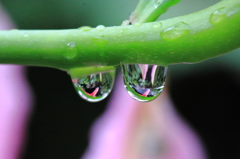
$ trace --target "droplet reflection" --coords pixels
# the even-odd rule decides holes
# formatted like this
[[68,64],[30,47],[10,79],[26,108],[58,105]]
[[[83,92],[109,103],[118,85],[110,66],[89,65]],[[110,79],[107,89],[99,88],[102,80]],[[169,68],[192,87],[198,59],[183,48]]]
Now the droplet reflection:
[[86,100],[90,102],[98,102],[104,99],[108,96],[112,89],[114,81],[115,71],[110,71],[112,72],[107,72],[92,74],[78,79],[74,79],[72,80],[75,88],[80,96],[81,97]]
[[160,66],[156,65],[140,64],[124,64],[126,65],[121,65],[121,67],[123,75],[125,87],[129,95],[134,99],[141,102],[145,102],[150,101],[154,99],[160,95],[163,90],[165,82],[167,67]]

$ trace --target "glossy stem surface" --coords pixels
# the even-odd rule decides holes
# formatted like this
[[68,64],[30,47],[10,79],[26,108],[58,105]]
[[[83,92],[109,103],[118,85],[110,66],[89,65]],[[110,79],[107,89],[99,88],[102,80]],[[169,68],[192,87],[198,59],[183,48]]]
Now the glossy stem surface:
[[145,63],[166,66],[170,64],[187,62],[192,63],[198,62],[227,53],[232,50],[236,49],[240,47],[240,35],[239,37],[240,28],[239,24],[240,18],[240,4],[239,0],[233,0],[229,1],[225,0],[218,3],[204,10],[191,14],[162,21],[160,26],[156,28],[156,22],[143,24],[138,26],[125,26],[111,27],[81,30],[77,29],[65,30],[24,30],[0,31],[0,63],[30,65],[52,67],[67,70],[74,68],[90,66],[112,66],[122,64]]

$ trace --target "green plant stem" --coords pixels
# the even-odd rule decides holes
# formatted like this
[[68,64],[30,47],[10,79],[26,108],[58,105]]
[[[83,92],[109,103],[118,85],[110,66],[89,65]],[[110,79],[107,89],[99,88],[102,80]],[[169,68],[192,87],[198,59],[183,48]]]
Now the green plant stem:
[[[161,21],[161,27],[155,28],[152,23],[146,23],[139,26],[129,26],[107,27],[101,31],[94,28],[88,31],[76,29],[66,30],[22,30],[0,31],[0,63],[42,66],[51,67],[67,70],[74,68],[90,66],[112,66],[122,64],[134,63],[151,64],[166,66],[170,64],[187,62],[192,63],[199,62],[223,54],[240,47],[240,35],[239,37],[240,28],[239,24],[240,18],[240,2],[237,0],[222,1],[206,9],[192,14]],[[217,10],[224,7],[223,14],[211,22],[210,17]],[[178,24],[185,24],[179,26]]]
[[71,78],[78,78],[86,76],[90,74],[96,73],[99,72],[109,72],[116,69],[114,66],[100,66],[98,67],[88,67],[74,68],[69,70],[68,72],[71,76]]
[[154,21],[162,14],[166,12],[168,8],[178,3],[181,0],[140,0],[136,8],[132,13],[130,17],[130,21],[133,23],[137,23],[135,22],[141,23],[150,22]]
[[[169,3],[173,4],[171,3],[175,0],[162,0],[160,1],[165,1],[166,4],[164,5],[162,5],[156,8],[154,7],[153,9],[154,4],[156,0],[140,0],[136,8],[132,14],[131,15],[129,19],[130,21],[127,21],[124,22],[123,21],[122,26],[126,26],[130,24],[128,23],[131,21],[132,25],[133,24],[140,22],[142,23],[147,21],[146,20],[150,18],[148,17],[153,17],[152,19],[156,16],[158,17],[160,15],[152,14],[157,11],[154,10],[156,10],[160,11],[165,9],[165,7],[170,5]],[[72,79],[76,78],[80,78],[88,75],[91,74],[95,73],[108,71],[115,70],[115,67],[111,66],[99,66],[97,67],[87,67],[73,68],[68,71],[68,72]],[[168,2],[167,4],[166,1]],[[159,11],[158,13],[160,13]]]

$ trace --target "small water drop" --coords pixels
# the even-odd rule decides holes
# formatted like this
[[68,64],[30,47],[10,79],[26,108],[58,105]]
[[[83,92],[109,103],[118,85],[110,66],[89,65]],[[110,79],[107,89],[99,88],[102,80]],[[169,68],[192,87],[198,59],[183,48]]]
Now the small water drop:
[[124,20],[121,25],[122,26],[132,25],[130,24],[132,23],[128,20]]
[[74,42],[70,42],[66,45],[70,48],[74,48],[76,45],[76,43]]
[[209,20],[212,25],[218,24],[219,23],[225,19],[227,15],[225,9],[225,7],[221,7],[223,8],[220,8],[216,10],[210,15]]
[[78,30],[85,31],[90,31],[92,28],[88,26],[83,26],[77,29],[80,29]]
[[169,41],[171,41],[183,36],[188,34],[190,32],[189,25],[187,23],[182,22],[175,24],[176,25],[170,27],[166,29],[160,33],[160,37],[164,40]]
[[154,7],[155,9],[159,7],[161,3],[161,1],[159,0],[155,0]]
[[72,79],[73,84],[76,90],[80,96],[81,97],[85,100],[89,101],[90,102],[98,102],[104,99],[108,96],[111,91],[113,86],[114,80],[115,71],[109,71],[111,72],[106,72],[93,74],[77,79]]
[[152,25],[154,28],[160,28],[162,25],[162,23],[160,22],[153,22]]
[[154,99],[160,95],[163,90],[165,82],[167,67],[160,66],[156,65],[140,64],[123,64],[125,65],[121,65],[122,73],[123,73],[124,83],[126,89],[129,95],[134,99],[141,102],[145,102],[150,101]]
[[120,33],[124,33],[125,31],[125,29],[121,29],[120,32]]
[[139,22],[135,23],[132,25],[136,27],[141,26],[141,23],[137,23]]
[[74,58],[77,54],[77,50],[76,43],[74,42],[71,42],[67,43],[67,49],[65,54],[68,59]]
[[96,28],[96,30],[101,31],[105,29],[105,26],[103,25],[98,25]]
[[[133,24],[128,20],[124,20],[121,25],[122,26],[127,26]],[[122,28],[120,31],[120,33],[123,33],[129,29],[125,28]]]
[[101,37],[93,37],[92,39],[93,43],[99,46],[105,46],[105,44],[109,41]]

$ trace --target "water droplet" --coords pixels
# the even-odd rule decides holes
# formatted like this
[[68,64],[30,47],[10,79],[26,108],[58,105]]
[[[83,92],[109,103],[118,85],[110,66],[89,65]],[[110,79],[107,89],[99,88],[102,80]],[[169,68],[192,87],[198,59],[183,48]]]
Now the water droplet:
[[83,26],[77,29],[80,29],[78,30],[85,31],[90,31],[92,28],[88,26]]
[[92,40],[94,43],[95,44],[99,46],[105,46],[105,44],[109,41],[101,37],[93,37]]
[[77,79],[73,79],[72,81],[75,88],[79,95],[84,99],[90,102],[98,102],[104,99],[108,96],[112,89],[114,81],[115,71],[109,71],[111,72],[106,72],[93,74]]
[[141,26],[141,23],[137,23],[139,22],[135,23],[132,25],[136,27]]
[[105,26],[103,25],[98,25],[96,28],[96,30],[101,31],[105,29]]
[[155,65],[141,64],[123,64],[125,65],[121,65],[121,67],[123,75],[125,87],[128,93],[132,98],[141,102],[145,102],[150,101],[158,97],[163,90],[165,82],[167,67],[159,66]]
[[160,0],[155,0],[154,7],[154,8],[158,8],[160,6],[161,2]]
[[170,41],[174,40],[183,36],[189,33],[190,32],[189,25],[187,23],[182,22],[175,24],[176,25],[170,27],[166,29],[160,33],[160,36],[163,40]]
[[128,20],[124,20],[121,25],[122,26],[132,25],[130,24],[132,23]]
[[74,48],[76,45],[76,43],[74,42],[70,42],[66,45],[70,48]]
[[[122,26],[127,26],[133,24],[128,20],[124,20],[121,25]],[[129,29],[125,28],[122,28],[120,31],[120,33],[123,33]]]
[[153,22],[152,25],[154,28],[160,28],[162,25],[162,23],[160,22]]
[[67,47],[66,54],[65,54],[68,59],[70,59],[76,56],[77,54],[77,50],[76,43],[74,42],[69,42],[68,44],[67,42]]
[[218,24],[219,23],[225,19],[227,15],[226,14],[225,7],[221,7],[223,8],[220,8],[214,11],[210,16],[209,20],[212,25]]
[[121,29],[120,32],[120,33],[124,33],[125,31],[125,29]]

